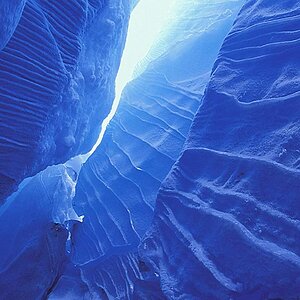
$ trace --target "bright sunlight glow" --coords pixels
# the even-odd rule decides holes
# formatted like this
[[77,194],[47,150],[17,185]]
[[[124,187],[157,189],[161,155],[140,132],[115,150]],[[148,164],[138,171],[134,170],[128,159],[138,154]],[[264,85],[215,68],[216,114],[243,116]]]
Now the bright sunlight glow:
[[120,97],[123,89],[128,82],[133,79],[133,73],[136,66],[146,55],[157,38],[169,15],[172,4],[175,0],[140,0],[139,4],[135,8],[131,15],[126,43],[122,58],[120,67],[116,81],[116,98]]
[[[114,115],[118,106],[122,92],[127,83],[132,80],[134,71],[139,62],[145,58],[151,47],[154,43],[166,23],[171,11],[172,5],[176,0],[140,0],[139,2],[131,14],[126,42],[117,77],[115,87],[115,99],[113,103],[111,112],[110,113],[103,122],[100,134],[96,143],[91,150],[87,154],[81,155],[78,157],[81,163],[85,163],[88,158],[93,154],[101,142],[107,126]],[[74,159],[72,163],[76,163]]]

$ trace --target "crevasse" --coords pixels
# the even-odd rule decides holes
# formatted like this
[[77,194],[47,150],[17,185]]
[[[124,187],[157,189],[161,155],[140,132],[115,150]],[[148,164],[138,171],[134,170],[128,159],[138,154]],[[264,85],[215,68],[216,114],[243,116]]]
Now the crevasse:
[[[220,299],[264,300],[297,298],[300,293],[299,214],[299,100],[299,1],[293,0],[279,2],[268,0],[167,1],[162,4],[155,0],[141,1],[132,14],[125,49],[121,60],[130,11],[137,1],[117,0],[74,0],[64,3],[60,1],[26,0],[0,5],[0,19],[4,25],[0,37],[0,195],[6,201],[0,206],[0,237],[3,242],[0,248],[0,298],[7,299]],[[136,47],[130,49],[132,37],[138,40]],[[170,10],[168,19],[163,12],[163,5]],[[6,198],[18,186],[18,191]]]

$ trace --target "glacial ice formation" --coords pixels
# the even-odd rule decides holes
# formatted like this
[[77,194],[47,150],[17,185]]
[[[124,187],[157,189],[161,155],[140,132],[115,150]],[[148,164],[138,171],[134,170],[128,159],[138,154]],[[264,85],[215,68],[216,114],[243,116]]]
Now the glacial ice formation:
[[10,39],[16,27],[19,22],[26,0],[17,0],[13,1],[10,1],[2,2],[0,8],[0,19],[2,27],[2,29],[0,35],[0,50],[2,50]]
[[264,0],[246,2],[223,45],[215,65],[201,105],[194,120],[182,154],[163,183],[157,199],[154,221],[140,248],[141,259],[159,276],[160,286],[168,299],[289,299],[300,294],[300,247],[299,198],[300,192],[299,77],[299,49],[300,9],[298,1],[277,2]]
[[60,163],[77,154],[87,152],[95,142],[100,130],[101,122],[110,110],[114,95],[114,82],[123,47],[129,13],[129,3],[125,0],[87,0],[51,1],[39,0],[17,1],[1,1],[0,11],[3,28],[1,32],[0,47],[4,47],[0,53],[0,151],[1,155],[0,166],[0,200],[12,192],[20,181],[26,177],[31,176],[50,165]]
[[136,69],[135,78],[124,89],[116,113],[106,129],[100,145],[89,152],[98,137],[102,122],[112,108],[116,76],[125,40],[130,11],[138,2],[128,0],[15,0],[0,2],[0,17],[3,27],[0,37],[0,198],[4,200],[0,207],[0,299],[48,299],[52,300],[89,299],[118,299],[155,300],[163,299],[242,300],[292,299],[300,295],[300,171],[299,49],[300,9],[299,0],[189,0],[175,1],[173,14],[154,45]]
[[[141,263],[134,256],[141,238],[149,227],[152,219],[156,196],[161,183],[180,153],[194,115],[198,107],[213,64],[223,40],[229,30],[240,2],[222,3],[226,14],[217,14],[220,4],[212,6],[201,5],[206,17],[210,17],[211,31],[205,30],[209,24],[196,23],[190,14],[190,28],[198,29],[198,33],[179,41],[178,45],[151,64],[143,74],[127,85],[122,96],[117,112],[109,126],[101,144],[83,167],[78,180],[77,191],[74,201],[74,207],[78,214],[85,216],[84,222],[75,227],[72,234],[73,251],[71,261],[79,267],[92,288],[96,290],[98,285],[111,299],[130,297],[133,292],[134,281],[141,278],[139,268]],[[199,53],[200,57],[189,61],[183,58],[191,56],[193,52]],[[205,63],[201,63],[208,44],[210,52],[205,56]],[[171,69],[166,68],[170,61],[173,62]],[[177,28],[178,34],[183,30],[187,27]],[[116,264],[120,267],[111,268],[111,264]],[[97,278],[93,277],[95,273],[99,274]],[[195,8],[194,13],[200,14]]]
[[[22,183],[19,193],[16,193],[9,198],[1,208],[0,216],[1,220],[0,235],[2,240],[0,251],[0,289],[1,299],[45,299],[52,286],[56,282],[60,269],[66,258],[66,248],[65,246],[68,235],[67,229],[62,224],[56,223],[53,218],[55,211],[53,211],[62,199],[60,196],[64,191],[71,196],[72,186],[66,184],[65,178],[67,175],[62,167],[58,168],[51,167],[33,178]],[[54,193],[53,197],[50,193]]]

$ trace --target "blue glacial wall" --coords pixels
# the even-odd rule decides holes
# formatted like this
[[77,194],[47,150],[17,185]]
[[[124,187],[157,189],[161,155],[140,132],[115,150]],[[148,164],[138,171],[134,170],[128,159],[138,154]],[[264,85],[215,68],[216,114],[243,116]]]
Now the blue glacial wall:
[[[68,298],[75,285],[86,284],[90,293],[104,299],[132,299],[136,281],[145,282],[142,271],[148,268],[136,257],[138,246],[143,236],[151,224],[157,193],[163,180],[180,154],[194,116],[198,108],[214,62],[223,41],[231,27],[242,1],[224,2],[213,5],[197,4],[198,9],[189,9],[189,22],[185,18],[185,27],[177,27],[178,33],[187,32],[188,26],[195,31],[183,40],[174,41],[174,47],[150,64],[144,73],[128,84],[122,95],[117,112],[107,129],[101,144],[81,169],[76,187],[76,194],[73,200],[73,206],[77,214],[84,217],[83,223],[75,223],[71,230],[70,263],[65,269],[50,297],[54,299]],[[209,22],[200,23],[191,12],[198,15],[200,8]],[[163,297],[158,285],[154,284],[153,295],[155,300]],[[197,52],[199,56],[192,60],[184,59],[191,56]],[[77,273],[70,266],[76,266]],[[195,8],[195,3],[189,3]]]
[[59,167],[50,167],[33,178],[25,180],[21,185],[18,192],[9,197],[1,207],[0,216],[1,223],[0,232],[1,239],[0,256],[0,291],[1,299],[45,299],[55,283],[66,258],[66,243],[68,236],[68,232],[63,222],[60,224],[59,214],[57,208],[61,206],[72,194],[73,187],[72,180],[72,173],[69,174],[66,169],[61,166]]
[[[79,176],[73,205],[78,215],[84,215],[84,222],[74,226],[72,232],[72,262],[80,268],[81,272],[89,283],[91,289],[99,294],[101,289],[113,299],[127,297],[132,294],[132,287],[135,279],[140,277],[139,273],[139,263],[133,254],[136,251],[142,237],[151,224],[155,203],[156,195],[162,181],[177,158],[182,147],[194,114],[198,107],[201,96],[169,82],[161,74],[149,72],[144,74],[133,82],[129,84],[123,94],[118,112],[109,126],[102,142],[96,151],[83,166]],[[146,84],[148,90],[143,90]],[[95,279],[94,274],[99,274]]]
[[217,59],[201,105],[194,119],[184,150],[163,183],[157,198],[154,220],[139,249],[140,260],[146,265],[144,277],[148,276],[150,288],[146,289],[147,281],[135,287],[141,298],[147,299],[154,280],[158,281],[162,291],[167,299],[241,299],[245,300],[290,299],[300,296],[300,201],[300,139],[299,130],[300,126],[299,93],[300,36],[299,1],[250,0],[246,2],[224,43]]
[[26,0],[15,0],[13,1],[6,1],[1,3],[0,10],[0,20],[2,27],[2,29],[0,35],[0,49],[1,51],[3,47],[5,47],[7,43],[11,37],[21,17],[24,6],[25,6]]
[[[0,298],[5,300],[24,299],[68,300],[73,299],[118,299],[157,300],[161,299],[242,300],[296,299],[300,294],[300,218],[299,214],[300,176],[299,46],[300,40],[299,1],[247,0],[177,1],[177,12],[136,72],[137,77],[124,88],[117,112],[107,128],[100,145],[90,157],[77,155],[88,151],[97,139],[102,121],[110,110],[114,92],[114,82],[124,43],[130,10],[138,1],[116,0],[50,0],[13,0],[0,3],[0,18],[4,25],[0,37],[0,197],[7,199],[0,205]],[[23,180],[16,192],[6,198],[24,177],[35,175]]]
[[0,105],[0,199],[11,193],[22,179],[31,176],[50,165],[64,162],[74,155],[88,151],[97,139],[102,121],[110,110],[114,94],[114,83],[125,39],[130,7],[127,0],[87,0],[53,1],[37,0],[17,1],[1,1],[0,10],[2,28],[0,38]]

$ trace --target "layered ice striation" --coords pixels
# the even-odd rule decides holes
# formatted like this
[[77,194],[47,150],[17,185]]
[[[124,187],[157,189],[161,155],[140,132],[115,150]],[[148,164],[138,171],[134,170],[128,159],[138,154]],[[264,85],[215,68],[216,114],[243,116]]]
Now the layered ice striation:
[[44,170],[22,182],[19,187],[0,207],[0,299],[148,299],[221,299],[258,300],[296,298],[300,293],[300,221],[299,217],[300,171],[299,53],[299,1],[246,0],[175,1],[176,11],[156,43],[136,70],[135,79],[124,89],[117,112],[107,128],[100,146],[86,156],[77,156],[63,164],[58,164],[78,154],[88,152],[97,140],[102,121],[109,112],[114,94],[114,82],[124,43],[130,10],[138,1],[114,0],[72,0],[68,1],[14,0],[0,3],[0,17],[3,25],[0,40],[0,198],[10,193],[23,178]]
[[[105,299],[129,299],[133,297],[140,299],[135,290],[136,282],[144,279],[141,271],[146,267],[136,254],[139,243],[151,223],[157,193],[163,180],[180,154],[194,116],[198,108],[214,62],[222,43],[232,24],[242,2],[232,1],[209,5],[205,3],[194,5],[194,10],[189,9],[189,19],[184,13],[185,27],[176,27],[180,37],[183,29],[186,33],[188,22],[192,33],[185,40],[181,39],[148,66],[145,72],[128,84],[122,95],[117,112],[108,127],[99,147],[83,166],[79,176],[73,206],[78,215],[84,215],[84,222],[73,225],[71,238],[72,242],[70,260],[80,272],[80,277],[68,267],[58,283],[57,288],[53,290],[52,297],[65,297],[73,287],[70,282],[85,282],[88,286],[90,293],[100,295]],[[200,10],[209,22],[199,23],[195,15],[199,16]],[[158,286],[155,287],[153,298],[163,297]],[[193,59],[184,59],[192,56],[195,52],[199,55]],[[197,35],[193,30],[198,27]]]
[[7,43],[11,37],[19,21],[22,14],[22,12],[26,2],[26,0],[16,0],[12,1],[2,1],[0,8],[0,20],[2,27],[2,29],[0,35],[0,50],[5,47]]
[[300,294],[300,202],[300,155],[299,64],[300,12],[299,1],[250,0],[246,2],[224,43],[217,59],[201,105],[195,117],[183,152],[164,181],[158,195],[153,223],[140,247],[140,259],[147,265],[150,288],[141,291],[146,300],[156,277],[165,296],[169,299],[289,299]]
[[[0,74],[0,198],[4,199],[24,177],[31,175],[54,163],[63,162],[75,154],[88,152],[98,137],[102,121],[110,111],[114,93],[114,83],[126,35],[127,24],[130,12],[130,5],[128,1],[111,0],[104,1],[4,1],[0,5],[1,18],[4,28],[1,33]],[[70,228],[74,222],[82,222],[84,216],[78,216],[72,205],[78,173],[67,165],[60,164],[48,168],[31,178],[25,179],[21,184],[18,191],[6,199],[0,209],[0,218],[3,224],[0,230],[0,235],[3,240],[0,251],[1,260],[0,275],[0,299],[43,299],[48,297],[60,277],[63,265],[67,262],[70,239]],[[81,286],[78,284],[78,297]]]
[[[1,253],[2,269],[1,290],[7,299],[21,298],[23,293],[31,299],[46,297],[50,299],[101,299],[132,298],[137,294],[135,286],[137,281],[143,283],[145,278],[142,271],[147,269],[146,265],[137,258],[137,248],[143,235],[151,224],[156,197],[160,184],[171,168],[180,153],[195,113],[199,106],[212,67],[223,40],[230,28],[238,9],[237,2],[202,6],[205,15],[209,15],[207,8],[211,8],[210,31],[199,26],[199,34],[190,36],[174,45],[177,55],[172,51],[167,51],[150,65],[144,73],[128,85],[123,94],[117,114],[109,126],[101,144],[96,151],[81,168],[72,161],[64,165],[52,166],[23,182],[18,192],[9,198],[1,209],[3,221],[7,224],[0,233],[7,242]],[[157,299],[162,296],[158,285],[154,285],[153,294]],[[197,59],[184,61],[184,57],[190,56],[195,52],[201,54]],[[37,274],[30,271],[37,263],[39,267]],[[228,9],[225,15],[216,13],[222,8]],[[19,226],[13,226],[9,220],[19,220]],[[173,73],[166,67],[172,59]],[[190,28],[195,27],[195,19],[191,17]],[[12,288],[11,282],[20,282],[19,286]],[[207,45],[211,45],[209,53],[205,52]]]
[[95,142],[100,130],[101,123],[110,110],[114,94],[114,83],[126,35],[126,30],[129,13],[129,2],[124,0],[82,0],[58,1],[33,0],[21,1],[1,1],[0,10],[2,28],[0,38],[0,101],[0,199],[11,193],[24,177],[31,176],[50,165],[62,162],[79,153],[87,152]]

